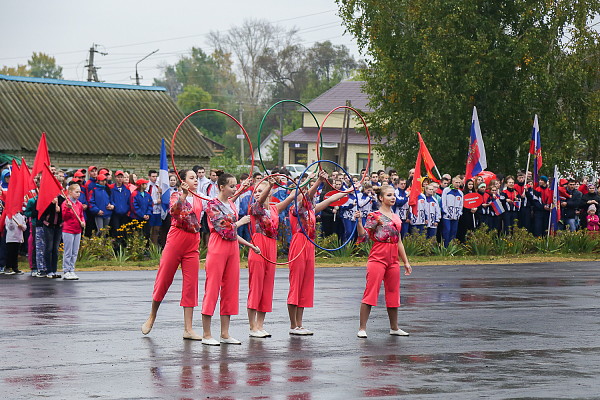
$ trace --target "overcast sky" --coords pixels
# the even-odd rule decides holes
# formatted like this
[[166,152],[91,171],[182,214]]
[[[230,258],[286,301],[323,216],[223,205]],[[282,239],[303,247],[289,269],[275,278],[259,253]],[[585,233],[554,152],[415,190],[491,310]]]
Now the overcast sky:
[[87,77],[86,62],[90,46],[94,43],[100,45],[97,49],[109,55],[95,55],[95,64],[100,67],[99,76],[102,81],[113,83],[135,83],[130,78],[135,76],[135,62],[157,49],[161,50],[138,65],[142,85],[151,85],[154,78],[160,76],[159,64],[166,63],[173,64],[193,46],[201,48],[208,53],[213,52],[206,42],[206,34],[213,30],[225,31],[233,25],[239,25],[247,18],[264,19],[287,28],[298,27],[303,46],[310,47],[314,42],[329,40],[334,44],[345,44],[356,59],[360,58],[355,42],[349,34],[345,34],[334,0],[273,1],[263,0],[241,1],[207,1],[175,0],[167,1],[147,0],[142,2],[125,0],[83,1],[54,0],[50,1],[4,1],[0,15],[0,66],[15,67],[19,64],[26,64],[33,52],[41,52],[54,56],[63,70],[64,79],[84,81]]

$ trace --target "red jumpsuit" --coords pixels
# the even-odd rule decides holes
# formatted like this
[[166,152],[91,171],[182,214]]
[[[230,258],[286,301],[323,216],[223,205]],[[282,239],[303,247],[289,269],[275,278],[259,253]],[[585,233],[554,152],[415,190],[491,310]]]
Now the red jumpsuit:
[[[292,236],[289,251],[289,259],[297,258],[293,261],[289,263],[289,279],[290,285],[287,303],[295,306],[304,308],[313,306],[315,265],[315,246],[307,239],[299,225],[301,223],[306,233],[313,241],[315,240],[316,220],[312,202],[303,201],[300,205],[299,212],[296,212],[295,206],[292,206],[289,213]],[[302,254],[298,255],[302,249]]]
[[239,246],[237,239],[237,232],[236,223],[238,219],[237,211],[233,202],[229,199],[229,208],[224,205],[217,197],[207,202],[206,210],[208,223],[210,230],[210,236],[208,246],[208,251],[205,266],[206,277],[205,284],[205,292],[202,307],[202,314],[213,316],[220,291],[220,315],[237,315],[239,310],[239,269],[240,265]]
[[[385,289],[385,299],[387,307],[400,307],[400,301],[399,289],[400,279],[400,269],[398,249],[398,241],[400,240],[401,222],[400,218],[395,213],[391,220],[379,211],[376,211],[369,214],[366,219],[365,228],[369,237],[374,243],[369,255],[367,265],[366,288],[361,302],[372,306],[376,306],[382,280],[383,280]],[[366,240],[365,236],[360,237],[359,241]]]
[[[256,310],[260,312],[271,312],[274,284],[275,269],[276,267],[274,263],[268,262],[262,257],[250,250],[248,258],[249,276],[249,290],[247,308]],[[252,237],[254,244],[259,247],[263,256],[268,259],[275,261],[277,258],[277,238],[279,219],[276,205],[269,205],[270,216],[268,215],[264,207],[256,201],[251,206],[250,212],[252,228],[255,232]]]
[[159,268],[155,282],[153,296],[153,300],[161,302],[173,281],[177,268],[181,264],[183,279],[182,297],[180,305],[184,307],[196,307],[198,303],[198,284],[200,227],[199,221],[202,210],[202,202],[198,199],[194,199],[192,205],[188,201],[180,202],[181,192],[173,192],[170,201],[171,226],[161,258]]

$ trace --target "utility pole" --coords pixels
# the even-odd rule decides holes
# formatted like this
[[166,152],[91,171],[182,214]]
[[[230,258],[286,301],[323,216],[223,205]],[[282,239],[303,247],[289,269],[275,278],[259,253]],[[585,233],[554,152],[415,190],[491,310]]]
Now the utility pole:
[[280,129],[279,134],[279,139],[278,160],[278,164],[280,169],[283,168],[284,161],[283,148],[284,150],[283,141],[283,124],[285,113],[285,103],[281,103]]
[[[241,141],[241,157],[240,162],[244,164],[244,140],[245,136],[243,132],[243,130],[240,126],[240,135],[238,135]],[[241,100],[238,104],[239,118],[240,125],[244,126],[243,125],[243,111],[242,104]]]
[[[343,165],[346,170],[348,169],[347,154],[348,156],[348,141],[349,129],[351,117],[350,110],[346,109],[348,112],[348,114],[346,122],[345,132],[344,153],[344,161],[342,165]],[[351,107],[351,100],[347,100],[346,105],[346,106]]]
[[[345,151],[344,147],[347,146],[347,136],[348,132],[347,127],[349,123],[350,116],[349,111],[346,107],[344,110],[344,114],[341,132],[340,144],[338,154],[338,164],[344,168],[345,168],[347,151]],[[346,104],[347,106],[349,102],[347,99]]]
[[97,74],[97,70],[101,68],[99,67],[94,66],[94,53],[98,53],[102,55],[107,55],[107,53],[103,53],[96,50],[97,45],[93,44],[92,46],[89,50],[89,54],[88,65],[84,66],[88,68],[88,76],[87,81],[89,82],[93,81],[96,82],[100,82]]
[[[136,73],[135,82],[136,80],[136,85],[140,86],[140,78],[138,72],[138,64],[150,56],[154,54],[160,50],[158,49],[150,53],[136,63],[135,67]],[[132,79],[134,78],[129,78]]]

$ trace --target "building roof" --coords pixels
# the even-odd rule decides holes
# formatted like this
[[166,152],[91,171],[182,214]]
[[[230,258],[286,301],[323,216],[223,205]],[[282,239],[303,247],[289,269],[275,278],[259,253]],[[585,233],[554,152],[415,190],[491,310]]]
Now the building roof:
[[[361,92],[361,87],[366,83],[363,81],[342,81],[306,105],[313,112],[322,112],[327,113],[338,106],[345,105],[347,100],[351,100],[351,106],[358,110],[371,113],[371,112],[375,111],[368,106],[369,100],[366,93]],[[302,112],[308,112],[304,107],[297,109]],[[340,109],[339,112],[344,112],[344,109]]]
[[[162,137],[169,144],[176,128],[185,117],[162,87],[108,84],[93,82],[82,82],[40,78],[18,77],[0,75],[0,149],[14,151],[24,150],[36,152],[42,132],[46,132],[49,151],[71,154],[142,155],[159,155]],[[177,135],[174,154],[180,156],[213,157],[214,153],[202,134],[187,120],[181,127]]]
[[[318,135],[319,129],[315,127],[304,127],[296,130],[287,135],[283,139],[284,142],[304,143],[315,143]],[[323,128],[321,135],[324,143],[340,143],[341,137],[341,132],[342,128]],[[365,134],[361,132],[359,133],[353,128],[349,128],[348,135],[348,144],[368,145],[368,140]],[[374,145],[376,144],[372,139],[371,144]],[[386,142],[385,140],[382,144]]]

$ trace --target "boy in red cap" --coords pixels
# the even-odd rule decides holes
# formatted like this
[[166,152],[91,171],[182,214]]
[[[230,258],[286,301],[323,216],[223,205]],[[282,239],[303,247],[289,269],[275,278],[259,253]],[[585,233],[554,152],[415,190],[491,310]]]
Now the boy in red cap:
[[146,187],[149,181],[141,178],[136,181],[137,190],[131,195],[131,208],[130,215],[132,219],[136,219],[141,222],[146,222],[144,225],[144,234],[148,239],[150,232],[148,222],[153,211],[153,203],[150,194],[146,192]]
[[[89,199],[91,191],[96,184],[96,180],[98,173],[98,168],[95,166],[90,166],[88,169],[88,180],[83,184],[82,191],[85,195],[86,199],[86,202],[89,206]],[[87,222],[84,235],[87,237],[91,237],[94,230],[96,230],[95,217],[91,212],[89,207],[84,207],[85,215]]]
[[111,236],[116,239],[118,237],[117,230],[123,225],[129,222],[130,218],[128,216],[130,209],[130,201],[131,193],[124,183],[124,171],[118,170],[115,174],[116,183],[111,189],[111,202],[114,206],[111,223]]
[[110,201],[110,188],[107,187],[107,179],[105,174],[98,174],[96,183],[89,196],[89,203],[91,212],[94,216],[98,236],[100,236],[103,229],[108,229],[108,227],[114,206]]

